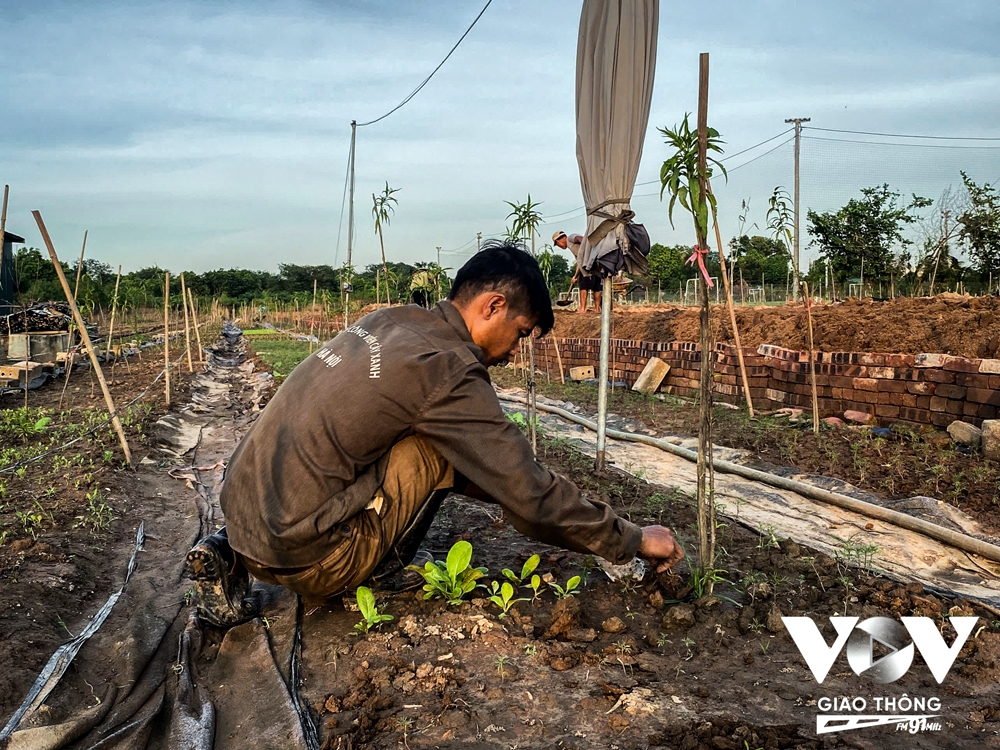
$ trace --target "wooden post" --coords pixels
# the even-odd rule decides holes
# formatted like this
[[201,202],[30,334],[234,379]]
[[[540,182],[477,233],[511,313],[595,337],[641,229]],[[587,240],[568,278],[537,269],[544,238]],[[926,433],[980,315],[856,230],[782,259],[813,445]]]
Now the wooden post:
[[310,328],[309,351],[311,353],[313,349],[313,341],[315,325],[316,305],[317,285],[317,281],[314,277],[314,286],[310,319]]
[[89,230],[85,230],[82,246],[78,262],[78,267],[75,280],[75,284],[73,293],[74,301],[78,296],[78,292],[83,266],[86,244]]
[[169,349],[169,294],[170,274],[168,270],[165,274],[164,315],[164,356],[165,378],[165,395],[166,407],[169,408],[170,404],[170,372]]
[[68,282],[62,269],[55,250],[39,211],[32,212],[44,241],[72,311],[75,320],[85,344],[93,367],[98,377],[111,418],[112,423],[121,443],[127,461],[131,466],[132,460],[130,450],[113,400],[104,377],[96,352],[92,344],[76,303],[75,297],[71,293]]
[[[699,437],[697,459],[697,490],[700,567],[701,573],[705,578],[705,590],[708,595],[712,594],[715,556],[715,513],[711,479],[712,453],[712,355],[710,337],[710,304],[707,283],[703,274],[698,274],[698,287],[701,293],[700,326],[700,340],[701,352]],[[698,178],[701,196],[707,200],[707,131],[709,76],[709,53],[701,53],[699,59],[698,148]],[[699,249],[707,246],[700,225],[696,218],[695,223]]]
[[565,376],[562,363],[559,349],[557,340],[554,336],[552,339],[559,369],[561,383],[565,385]]
[[189,368],[189,373],[193,373],[193,367],[190,343],[188,306],[184,274],[183,271],[180,275],[181,289],[182,304],[184,316],[184,328],[186,351],[187,360]]
[[[754,418],[754,410],[743,355],[739,331],[735,314],[733,299],[724,256],[724,251],[717,219],[717,212],[713,203],[712,205],[712,215],[720,262],[720,267],[725,289],[728,310],[733,331],[744,394],[748,407],[749,417]],[[707,189],[711,195],[711,183],[706,179]]]
[[819,428],[818,395],[815,368],[815,358],[813,336],[813,329],[811,311],[812,303],[807,282],[802,282],[803,295],[807,314],[808,328],[809,362],[811,382],[813,417],[813,431],[818,434]]
[[193,294],[189,288],[187,291],[192,317],[193,326],[195,331],[197,341],[199,356],[199,362],[204,365],[204,354],[200,334],[200,329],[197,315],[194,303]]
[[113,334],[117,308],[117,298],[121,275],[121,266],[119,265],[118,271],[112,304],[112,311],[109,329],[108,338],[107,355],[112,355],[113,339]]

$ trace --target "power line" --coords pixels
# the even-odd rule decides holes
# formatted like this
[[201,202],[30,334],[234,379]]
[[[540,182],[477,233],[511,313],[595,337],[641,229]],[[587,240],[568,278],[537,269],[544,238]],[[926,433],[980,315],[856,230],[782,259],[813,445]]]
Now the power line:
[[411,100],[431,79],[451,56],[483,15],[492,2],[492,0],[487,0],[486,4],[459,39],[444,58],[424,80],[407,96],[395,107],[380,117],[370,121],[356,124],[359,127],[374,124],[386,118],[401,108]]
[[350,173],[350,159],[351,155],[349,150],[342,200],[340,220],[338,227],[337,241],[335,253],[334,267],[336,267],[339,257],[340,240],[343,225],[344,213]]
[[[972,146],[906,143],[890,143],[852,139],[830,138],[818,136],[802,136],[810,140],[818,141],[848,143],[881,146],[882,147],[895,147],[926,148],[957,150],[967,150],[1000,149],[1000,145],[994,146]],[[991,140],[989,139],[977,139],[980,140]]]
[[824,128],[818,127],[810,126],[805,129],[839,133],[885,137],[942,140],[957,140],[980,141],[1000,141],[1000,137],[972,137],[920,135],[893,134],[885,133]]

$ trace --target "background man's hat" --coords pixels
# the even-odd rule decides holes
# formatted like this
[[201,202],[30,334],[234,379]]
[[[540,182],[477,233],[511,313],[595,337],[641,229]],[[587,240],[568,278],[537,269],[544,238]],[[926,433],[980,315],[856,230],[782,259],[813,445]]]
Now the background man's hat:
[[555,232],[552,236],[552,241],[555,242],[566,235],[565,231],[559,231]]

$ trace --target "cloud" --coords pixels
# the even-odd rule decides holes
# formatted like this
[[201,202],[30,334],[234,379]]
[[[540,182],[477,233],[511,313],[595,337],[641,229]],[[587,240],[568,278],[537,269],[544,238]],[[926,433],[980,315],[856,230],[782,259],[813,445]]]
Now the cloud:
[[[430,4],[399,2],[154,3],[130,4],[10,3],[2,7],[9,44],[0,49],[5,78],[4,128],[0,128],[0,175],[12,185],[10,228],[41,244],[27,210],[41,207],[58,246],[74,246],[87,228],[95,257],[127,269],[155,263],[176,270],[235,266],[275,269],[279,259],[305,263],[342,262],[346,256],[346,228],[340,228],[350,120],[371,120],[392,108],[435,67],[482,6],[453,1]],[[909,3],[904,13],[891,3],[814,4],[720,0],[704,18],[662,3],[657,79],[640,181],[655,179],[665,149],[653,126],[671,125],[696,107],[697,52],[712,52],[711,117],[734,153],[782,131],[786,116],[811,116],[816,126],[868,131],[994,134],[998,118],[997,9],[991,1],[951,4],[936,0]],[[370,224],[370,196],[387,182],[401,189],[399,208],[386,234],[387,252],[402,260],[431,259],[437,246],[470,249],[476,233],[501,234],[509,201],[531,195],[553,219],[545,228],[581,229],[582,211],[575,152],[574,77],[579,4],[545,0],[528,4],[495,0],[472,33],[425,89],[390,119],[358,130],[356,265],[371,263],[379,256]],[[735,208],[748,193],[761,209],[775,184],[791,184],[790,146],[739,170],[720,192],[725,229],[735,231]],[[838,160],[837,185],[803,187],[803,197],[824,210],[872,178],[869,152],[844,145],[813,153]],[[683,225],[672,231],[654,185],[637,188],[636,207],[656,241],[689,242]],[[929,189],[974,155],[973,171],[989,168],[988,152],[955,152],[928,176],[899,170],[903,191]],[[883,159],[884,174],[893,176],[891,155]]]

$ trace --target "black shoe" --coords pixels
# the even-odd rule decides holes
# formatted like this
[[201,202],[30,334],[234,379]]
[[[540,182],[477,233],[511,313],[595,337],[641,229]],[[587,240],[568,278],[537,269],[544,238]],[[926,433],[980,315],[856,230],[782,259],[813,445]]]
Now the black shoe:
[[[390,562],[385,561],[374,571],[366,582],[373,591],[387,593],[397,593],[418,588],[424,585],[425,580],[420,573],[400,564],[395,559]],[[426,563],[433,560],[431,553],[421,548],[412,559],[410,565],[423,569]]]
[[229,544],[225,528],[202,539],[188,553],[185,566],[185,575],[194,581],[195,601],[199,619],[215,627],[227,628],[250,620],[260,612],[259,596],[251,591],[250,577],[246,568]]

